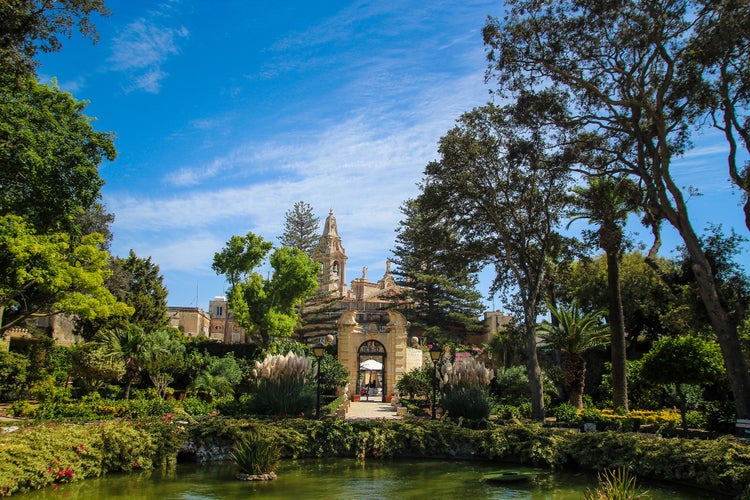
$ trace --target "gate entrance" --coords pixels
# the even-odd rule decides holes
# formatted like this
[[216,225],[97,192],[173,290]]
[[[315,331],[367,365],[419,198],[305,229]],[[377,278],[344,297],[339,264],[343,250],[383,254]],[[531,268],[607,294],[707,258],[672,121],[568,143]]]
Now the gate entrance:
[[388,393],[386,373],[385,374],[386,358],[386,351],[384,345],[378,341],[374,340],[367,340],[361,344],[358,350],[357,367],[358,365],[357,387],[357,391],[361,396],[363,400],[385,401],[385,397]]

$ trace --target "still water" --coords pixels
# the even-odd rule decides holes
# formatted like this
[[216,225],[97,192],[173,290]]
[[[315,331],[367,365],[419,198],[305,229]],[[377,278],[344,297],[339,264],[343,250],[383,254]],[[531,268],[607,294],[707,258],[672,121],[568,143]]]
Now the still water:
[[[501,468],[498,464],[457,461],[395,460],[370,460],[362,464],[350,459],[282,461],[278,470],[278,479],[267,482],[243,482],[235,479],[236,469],[232,463],[198,464],[180,464],[165,471],[153,471],[126,475],[118,474],[69,484],[17,496],[24,500],[35,500],[44,498],[93,500],[128,499],[202,500],[251,498],[256,499],[331,499],[335,500],[418,499],[440,500],[445,499],[474,500],[491,499],[566,500],[581,499],[585,490],[596,486],[596,476],[588,474],[542,472],[529,481],[494,485],[481,481],[483,475]],[[702,499],[719,498],[698,490],[679,489],[670,485],[646,483],[642,485],[652,499]],[[531,470],[518,467],[514,470]]]

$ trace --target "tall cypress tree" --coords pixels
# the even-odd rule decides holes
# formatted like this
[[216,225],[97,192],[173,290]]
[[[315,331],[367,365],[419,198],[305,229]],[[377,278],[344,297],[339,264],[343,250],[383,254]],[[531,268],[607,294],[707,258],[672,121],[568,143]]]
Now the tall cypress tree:
[[435,212],[427,209],[423,199],[419,198],[405,201],[400,210],[405,216],[397,231],[396,246],[393,251],[397,268],[394,272],[404,290],[402,295],[413,303],[413,307],[403,312],[412,325],[412,331],[423,334],[432,340],[462,340],[468,334],[481,331],[482,327],[478,320],[483,308],[480,294],[476,289],[478,282],[475,266],[470,260],[458,258],[448,250],[456,246],[456,235],[440,222],[440,216]]

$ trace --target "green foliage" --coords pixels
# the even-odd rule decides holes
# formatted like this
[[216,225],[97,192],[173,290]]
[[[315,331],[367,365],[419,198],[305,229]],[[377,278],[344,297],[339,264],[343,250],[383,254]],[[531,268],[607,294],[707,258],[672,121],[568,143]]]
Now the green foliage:
[[107,382],[118,380],[125,374],[125,365],[123,360],[110,357],[102,346],[94,342],[83,342],[74,346],[71,353],[72,359],[72,366],[71,373],[77,386],[81,388],[85,395],[100,388]]
[[0,491],[4,496],[19,492],[42,488],[56,483],[81,480],[88,477],[97,477],[108,472],[125,472],[137,469],[146,469],[174,460],[177,450],[186,436],[180,427],[171,422],[154,421],[135,423],[122,421],[91,424],[85,426],[68,424],[43,425],[25,428],[12,433],[0,435]]
[[583,395],[585,382],[586,364],[583,354],[590,350],[607,345],[610,341],[609,328],[602,323],[603,312],[599,311],[585,313],[581,308],[578,302],[575,298],[569,308],[558,308],[548,305],[552,316],[557,320],[554,324],[545,320],[537,329],[538,337],[546,344],[563,352],[564,359],[562,365],[565,386],[568,391],[571,404],[580,409],[583,405]]
[[[656,260],[663,276],[646,263],[646,256],[637,250],[622,254],[619,266],[620,283],[625,326],[631,340],[635,340],[640,336],[652,340],[666,331],[676,333],[684,330],[683,323],[678,314],[684,304],[681,295],[676,295],[670,287],[677,269],[674,262],[660,258]],[[577,298],[586,310],[608,310],[607,263],[606,255],[600,254],[590,259],[576,261],[564,275],[562,279],[557,285],[557,292],[566,302]]]
[[71,395],[70,390],[66,384],[59,386],[54,377],[48,376],[42,380],[38,381],[30,387],[29,391],[31,398],[43,403],[67,402]]
[[403,399],[412,399],[429,400],[432,394],[434,369],[428,366],[424,366],[421,368],[415,368],[404,374],[399,380],[396,385],[399,395]]
[[472,421],[479,421],[486,420],[490,416],[493,406],[493,402],[487,387],[475,386],[463,386],[444,390],[441,394],[440,401],[440,407],[445,411],[444,416],[455,420],[464,419]]
[[641,376],[655,384],[675,384],[675,390],[681,403],[680,407],[683,417],[683,429],[687,432],[687,424],[686,415],[688,407],[688,398],[687,385],[705,385],[719,380],[724,373],[723,360],[719,344],[714,341],[705,340],[695,336],[684,336],[678,337],[661,339],[654,344],[649,352],[645,354],[641,360]]
[[[568,190],[571,180],[569,168],[571,157],[555,144],[559,131],[550,125],[558,114],[563,115],[565,99],[553,91],[535,94],[528,91],[522,96],[503,108],[490,104],[463,114],[454,128],[441,138],[439,147],[440,159],[426,165],[420,201],[460,237],[449,251],[461,258],[471,254],[476,262],[493,262],[496,274],[492,288],[492,292],[501,292],[524,328],[524,336],[528,345],[536,340],[535,328],[551,262],[568,244],[557,231],[562,216],[569,199]],[[544,419],[544,404],[541,379],[529,385],[534,419]],[[536,365],[529,375],[537,377],[540,372],[535,352],[527,352],[531,364]]]
[[121,295],[115,293],[120,300],[133,307],[134,312],[129,321],[147,331],[160,330],[166,328],[169,324],[167,317],[167,299],[168,291],[163,282],[164,278],[160,273],[159,266],[151,262],[151,257],[145,258],[138,258],[132,249],[127,258],[123,259],[117,257],[113,259],[113,265],[122,269],[125,280],[124,289],[120,290]]
[[349,372],[347,368],[334,356],[326,352],[321,360],[320,370],[321,394],[332,396],[336,395],[337,391],[345,386],[348,380]]
[[189,415],[195,417],[210,415],[216,409],[214,404],[208,402],[201,398],[188,396],[181,401],[182,409]]
[[[701,241],[692,225],[688,205],[695,188],[674,182],[674,160],[693,148],[692,140],[702,126],[712,126],[721,131],[731,147],[728,160],[731,183],[748,193],[747,171],[737,164],[738,154],[745,154],[738,142],[747,147],[747,73],[745,63],[749,54],[740,27],[749,17],[744,3],[707,4],[701,1],[673,2],[600,2],[513,0],[507,2],[503,19],[491,18],[483,31],[490,61],[489,75],[497,84],[496,91],[508,99],[523,98],[531,88],[563,93],[569,100],[568,110],[554,121],[577,130],[573,144],[586,155],[580,166],[591,176],[623,175],[635,180],[644,196],[639,205],[645,214],[644,220],[657,235],[663,223],[669,223],[680,233],[695,273],[695,284],[721,347],[738,415],[750,418],[750,373],[735,328],[740,319],[733,298],[722,291],[722,283],[711,271],[710,241]],[[750,215],[750,205],[746,199],[745,213]],[[658,238],[652,250],[658,250]],[[727,176],[713,171],[716,177]]]
[[235,445],[235,449],[231,454],[232,459],[242,472],[253,475],[259,475],[274,472],[278,464],[280,457],[280,451],[277,445],[256,432],[251,432],[242,437]]
[[566,401],[561,403],[553,409],[552,413],[556,418],[558,422],[575,425],[577,425],[581,420],[578,412],[578,408],[569,402]]
[[439,212],[431,211],[424,198],[408,200],[400,207],[406,218],[399,225],[394,252],[396,268],[394,274],[400,277],[400,283],[405,286],[403,290],[404,298],[410,299],[410,306],[402,311],[411,324],[411,331],[418,335],[442,342],[449,340],[460,341],[468,334],[478,330],[480,326],[476,319],[482,312],[481,295],[476,289],[478,281],[476,273],[476,263],[450,252],[456,245],[458,236],[440,219]]
[[32,74],[38,62],[34,60],[38,52],[58,52],[62,46],[60,36],[71,38],[74,25],[83,37],[91,39],[95,43],[99,38],[91,19],[92,15],[108,16],[110,12],[105,6],[102,0],[67,0],[60,3],[34,2],[8,3],[4,8],[3,16],[0,20],[0,31],[3,35],[0,39],[0,66],[2,73],[11,76],[26,74]]
[[210,357],[207,365],[197,376],[191,384],[190,388],[197,393],[206,396],[209,401],[216,397],[230,396],[234,394],[234,388],[242,379],[242,372],[232,353],[220,358],[216,357]]
[[0,350],[0,400],[8,400],[17,399],[20,395],[20,390],[24,385],[26,380],[29,363],[29,359],[23,355]]
[[625,468],[618,468],[618,469],[605,471],[598,476],[599,484],[595,490],[587,490],[584,495],[584,500],[634,500],[644,498],[648,498],[647,492],[643,490],[638,486],[635,476],[632,476],[629,470]]
[[[125,471],[153,466],[174,459],[177,449],[187,439],[193,442],[230,446],[251,433],[278,446],[282,458],[348,456],[366,460],[401,456],[435,458],[470,458],[548,467],[601,471],[625,468],[640,476],[678,482],[741,497],[750,493],[750,448],[732,439],[704,440],[656,439],[633,433],[611,432],[575,433],[544,428],[537,424],[488,425],[484,430],[466,428],[447,421],[434,420],[368,421],[292,419],[274,421],[238,420],[223,418],[207,418],[188,424],[187,434],[168,415],[159,419],[99,423],[82,426],[63,424],[34,427],[13,433],[0,435],[0,489],[7,488],[4,493],[42,487],[58,481],[57,470],[63,469],[63,480],[77,480],[111,471]],[[72,476],[65,476],[66,467],[74,471]]]
[[257,386],[250,404],[251,411],[260,415],[285,416],[311,415],[315,407],[316,399],[315,388],[308,384],[308,377],[312,370],[312,359],[297,356],[290,351],[286,356],[268,356],[261,362],[256,362],[256,367],[253,373],[257,381]]
[[4,308],[2,329],[19,324],[34,314],[67,313],[90,319],[118,314],[128,314],[132,312],[126,304],[120,302],[103,286],[107,272],[105,268],[108,254],[98,247],[103,240],[100,234],[84,235],[80,240],[74,241],[68,233],[39,234],[23,217],[3,214],[0,218],[0,266],[5,270],[0,277],[0,307]]
[[580,355],[591,349],[604,346],[609,343],[609,332],[607,326],[602,323],[603,311],[596,311],[592,313],[585,313],[575,298],[569,308],[558,308],[548,305],[551,314],[557,321],[556,325],[545,320],[538,328],[538,336],[548,345],[569,354]]
[[56,86],[39,84],[33,76],[22,80],[21,86],[14,79],[0,78],[0,136],[4,137],[0,145],[0,154],[4,159],[0,174],[0,184],[3,188],[0,198],[0,216],[21,215],[40,234],[59,232],[71,235],[74,241],[82,235],[77,223],[82,214],[99,200],[102,182],[97,169],[104,158],[113,161],[116,155],[112,134],[95,131],[88,116],[83,113],[87,103],[76,99]]
[[316,401],[316,391],[312,387],[287,380],[277,384],[261,381],[250,403],[250,410],[253,414],[271,416],[287,416],[310,415],[314,413]]
[[[509,368],[496,370],[493,382],[493,391],[496,398],[499,402],[517,406],[525,403],[529,403],[529,396],[530,392],[529,383],[527,372],[524,366],[517,365]],[[544,389],[547,396],[557,396],[557,390],[551,379],[543,371]]]
[[321,235],[319,228],[319,218],[314,216],[313,208],[304,201],[299,201],[294,203],[294,207],[285,213],[285,218],[283,234],[279,239],[282,246],[300,249],[313,259],[318,248],[319,242]]
[[230,307],[238,323],[245,329],[246,333],[260,341],[261,345],[266,345],[271,337],[289,338],[298,322],[297,307],[317,290],[320,267],[301,250],[297,248],[284,247],[276,249],[269,258],[273,273],[270,279],[264,279],[260,273],[254,271],[263,261],[273,247],[270,243],[252,233],[248,233],[245,237],[233,236],[222,251],[216,253],[212,267],[217,273],[225,275],[230,284],[228,295]]

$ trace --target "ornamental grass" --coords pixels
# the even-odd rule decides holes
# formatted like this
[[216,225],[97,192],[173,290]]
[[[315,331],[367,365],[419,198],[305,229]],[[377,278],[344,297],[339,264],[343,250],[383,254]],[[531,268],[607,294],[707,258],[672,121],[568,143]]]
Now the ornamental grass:
[[480,421],[489,418],[493,404],[488,387],[494,373],[474,358],[461,358],[453,363],[447,362],[442,366],[440,383],[441,389],[440,405],[447,417],[454,419],[466,419],[472,421]]
[[305,385],[313,365],[312,360],[306,357],[299,357],[291,351],[285,355],[269,355],[261,362],[256,362],[253,372],[257,382],[256,390],[250,406],[251,411],[259,415],[288,416],[310,415],[314,412],[315,400],[315,390]]

